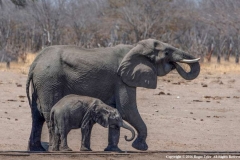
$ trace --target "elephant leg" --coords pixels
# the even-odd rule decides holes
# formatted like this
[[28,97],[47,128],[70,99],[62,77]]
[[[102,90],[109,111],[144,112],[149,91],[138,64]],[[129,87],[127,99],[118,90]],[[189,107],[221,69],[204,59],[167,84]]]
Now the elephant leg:
[[104,149],[104,151],[109,151],[120,152],[121,150],[122,149],[118,148],[118,146],[120,135],[120,128],[119,126],[115,126],[113,127],[109,127],[108,134],[108,144],[107,148]]
[[[39,90],[39,94],[41,107],[41,110],[46,122],[48,128],[49,136],[49,151],[53,150],[52,149],[52,140],[53,142],[52,134],[53,136],[52,130],[50,124],[50,113],[51,109],[54,105],[56,103],[63,97],[62,94],[62,90],[59,89],[55,90],[54,90],[50,88],[46,88],[50,85],[48,84],[47,84]],[[58,88],[61,88],[61,86],[58,86]],[[54,83],[53,81],[52,83]]]
[[90,143],[91,133],[93,125],[94,124],[90,124],[84,128],[81,129],[82,137],[81,147],[80,150],[83,151],[92,151],[90,147]]
[[28,144],[28,150],[31,151],[45,151],[41,144],[41,134],[43,125],[45,120],[43,116],[42,116],[37,108],[36,97],[37,96],[33,96],[31,111],[32,113],[32,127],[30,136]]
[[59,151],[72,151],[72,149],[68,147],[67,140],[67,135],[69,131],[66,131],[65,127],[61,129],[60,132],[60,141],[61,141],[59,149],[61,150]]
[[50,124],[50,112],[43,112],[43,115],[45,119],[47,125],[49,136],[49,144],[48,151],[52,151],[53,148],[52,147],[53,137],[52,128]]
[[132,147],[138,150],[147,150],[148,148],[148,146],[146,142],[147,134],[147,129],[146,125],[142,119],[137,109],[133,110],[132,110],[128,113],[132,113],[128,116],[124,117],[124,120],[128,122],[131,125],[137,130],[138,135],[134,142],[132,143]]
[[48,129],[49,133],[49,144],[48,151],[52,151],[53,149],[53,148],[54,134],[52,126],[50,125],[50,121],[48,121],[47,124]]
[[123,119],[129,123],[131,125],[137,130],[138,134],[137,138],[135,140],[132,145],[135,149],[142,150],[146,150],[148,149],[148,145],[146,143],[147,132],[147,128],[138,111],[137,105],[136,102],[136,88],[127,86],[121,82],[120,83],[117,93],[117,98],[116,100],[117,104],[117,108],[119,112]]
[[53,134],[52,139],[53,137],[52,146],[52,150],[50,151],[59,151],[60,137],[60,135],[58,134]]

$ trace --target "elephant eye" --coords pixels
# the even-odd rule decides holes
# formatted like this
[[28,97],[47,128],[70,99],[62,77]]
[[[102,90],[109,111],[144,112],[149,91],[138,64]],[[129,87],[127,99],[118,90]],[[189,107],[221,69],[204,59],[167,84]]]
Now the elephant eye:
[[169,56],[172,52],[173,53],[174,50],[170,48],[169,48],[165,50],[165,56]]
[[155,61],[155,55],[149,55],[148,57],[151,61]]
[[109,111],[105,110],[101,111],[105,114],[109,114]]

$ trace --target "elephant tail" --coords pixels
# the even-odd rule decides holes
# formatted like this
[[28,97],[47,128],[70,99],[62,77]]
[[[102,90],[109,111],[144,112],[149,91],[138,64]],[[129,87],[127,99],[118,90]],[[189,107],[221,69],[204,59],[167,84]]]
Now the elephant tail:
[[[33,96],[32,99],[30,97],[29,88],[32,81],[33,89],[34,91],[35,89],[33,82],[33,71],[36,65],[37,64],[33,62],[33,63],[30,68],[29,71],[29,72],[26,84],[26,92],[28,100],[30,107],[32,107]],[[35,99],[36,101],[36,96]]]
[[55,115],[54,110],[51,110],[50,115],[50,133],[53,134],[58,134],[59,132],[58,128],[54,128],[57,127],[56,125],[55,127],[55,120],[54,115],[55,117],[54,113]]
[[30,70],[29,73],[26,84],[26,92],[28,100],[30,107],[32,106],[32,102],[30,96],[29,90],[30,84],[32,80],[33,76],[33,74]]

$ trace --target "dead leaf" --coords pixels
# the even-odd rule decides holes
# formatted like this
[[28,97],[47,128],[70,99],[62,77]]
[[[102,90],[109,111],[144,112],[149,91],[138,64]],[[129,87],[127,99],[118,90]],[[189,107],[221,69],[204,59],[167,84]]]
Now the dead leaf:
[[161,91],[162,92],[160,92],[154,95],[165,95],[165,93]]
[[201,100],[193,100],[193,102],[204,102]]
[[17,100],[10,99],[6,100],[9,101],[16,102]]
[[20,98],[25,98],[27,96],[21,95],[17,96]]
[[173,83],[171,84],[177,85],[181,85],[181,83],[179,82],[175,82],[177,83]]
[[204,96],[204,98],[213,98],[210,96]]
[[22,87],[22,85],[17,83],[16,82],[17,87]]

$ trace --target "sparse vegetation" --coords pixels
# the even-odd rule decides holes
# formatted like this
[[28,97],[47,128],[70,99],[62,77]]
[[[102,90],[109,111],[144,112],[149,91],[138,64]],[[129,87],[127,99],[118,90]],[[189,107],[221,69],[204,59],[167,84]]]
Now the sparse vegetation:
[[208,62],[212,62],[211,55],[217,56],[217,62],[229,61],[229,57],[236,57],[232,62],[239,63],[240,22],[239,13],[240,1],[236,0],[210,0],[206,1],[202,0],[195,1],[189,0],[80,0],[73,0],[69,1],[63,0],[0,0],[0,62],[19,60],[26,62],[27,52],[36,52],[47,46],[52,45],[66,44],[77,45],[86,48],[91,48],[112,46],[120,43],[127,44],[132,44],[137,42],[142,39],[153,38],[169,43],[190,53],[202,57],[203,62],[205,57]]

